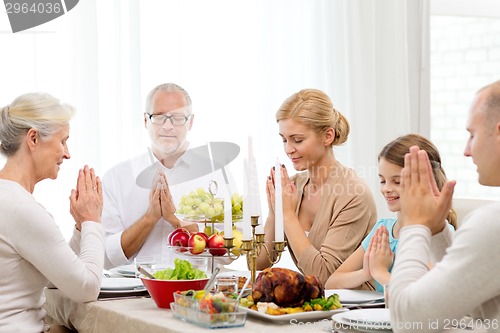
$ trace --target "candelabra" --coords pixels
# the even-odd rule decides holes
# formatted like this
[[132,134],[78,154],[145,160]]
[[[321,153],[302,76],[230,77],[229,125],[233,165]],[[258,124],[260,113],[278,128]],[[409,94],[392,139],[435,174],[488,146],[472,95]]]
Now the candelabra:
[[270,264],[275,264],[281,259],[281,255],[284,250],[285,242],[274,242],[274,255],[271,254],[265,242],[265,234],[257,234],[255,229],[259,224],[258,222],[259,216],[251,216],[252,236],[250,240],[242,240],[242,244],[238,255],[234,255],[231,248],[235,248],[233,242],[234,238],[228,238],[224,237],[224,247],[226,248],[229,258],[232,260],[238,259],[242,254],[246,254],[248,268],[251,273],[251,282],[254,283],[256,278],[256,271],[257,259],[261,254],[264,249],[266,253],[266,257]]

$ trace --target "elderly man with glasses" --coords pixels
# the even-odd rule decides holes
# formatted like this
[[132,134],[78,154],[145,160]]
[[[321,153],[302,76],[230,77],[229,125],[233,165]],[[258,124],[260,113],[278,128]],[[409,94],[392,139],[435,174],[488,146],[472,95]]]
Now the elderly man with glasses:
[[181,87],[172,83],[156,86],[149,94],[146,101],[146,111],[144,115],[144,123],[151,141],[151,148],[148,152],[119,164],[108,171],[103,177],[104,195],[103,224],[106,231],[106,253],[105,268],[110,268],[131,263],[135,257],[154,257],[157,262],[164,261],[169,255],[167,240],[169,233],[181,226],[191,231],[198,231],[198,224],[188,224],[175,217],[175,206],[172,197],[177,198],[199,187],[206,187],[209,183],[200,179],[185,182],[177,186],[169,186],[171,172],[183,168],[188,170],[193,161],[186,161],[186,153],[189,145],[187,137],[193,123],[192,105],[190,95]]

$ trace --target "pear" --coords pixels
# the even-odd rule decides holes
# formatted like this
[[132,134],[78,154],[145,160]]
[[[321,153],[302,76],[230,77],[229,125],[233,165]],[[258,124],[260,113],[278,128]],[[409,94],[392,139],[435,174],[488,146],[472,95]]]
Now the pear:
[[242,244],[242,234],[240,231],[236,229],[237,230],[233,230],[233,235],[234,239],[233,242],[234,248],[232,249],[232,253],[235,255],[239,255],[241,246]]
[[206,225],[203,231],[209,238],[214,232],[213,228],[211,227],[213,226],[207,225]]
[[[233,240],[233,246],[232,253],[235,255],[239,255],[241,246],[242,244],[242,233],[238,230],[233,228],[232,234],[234,239]],[[224,235],[224,232],[223,231],[219,234]]]

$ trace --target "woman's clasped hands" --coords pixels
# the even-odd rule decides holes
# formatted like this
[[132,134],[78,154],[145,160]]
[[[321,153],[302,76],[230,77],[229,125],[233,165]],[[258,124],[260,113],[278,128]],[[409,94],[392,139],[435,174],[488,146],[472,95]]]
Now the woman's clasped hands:
[[[282,190],[282,194],[283,212],[287,212],[294,213],[298,201],[297,194],[296,195],[297,190],[294,182],[290,180],[290,178],[284,165],[282,165],[280,170]],[[276,173],[273,166],[270,172],[270,175],[267,180],[266,185],[266,191],[269,210],[269,215],[274,217],[275,213],[275,182],[279,180],[276,179]]]
[[70,212],[76,223],[76,229],[81,230],[82,223],[86,221],[91,221],[100,223],[103,204],[102,182],[95,174],[95,170],[86,165],[84,168],[79,170],[77,181],[76,188],[71,191],[70,200]]

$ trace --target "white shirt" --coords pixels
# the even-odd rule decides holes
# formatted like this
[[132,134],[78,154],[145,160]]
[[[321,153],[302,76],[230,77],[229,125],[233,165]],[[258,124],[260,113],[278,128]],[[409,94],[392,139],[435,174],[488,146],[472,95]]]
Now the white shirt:
[[[447,228],[433,236],[428,228],[420,225],[408,226],[401,229],[400,238],[390,284],[390,300],[391,320],[395,332],[415,331],[415,325],[421,325],[422,331],[432,331],[433,328],[443,330],[449,329],[454,324],[459,324],[462,317],[469,315],[474,319],[461,322],[468,324],[477,324],[478,328],[500,332],[500,283],[498,278],[500,274],[500,243],[497,238],[500,233],[500,202],[482,207],[470,213],[454,234]],[[437,262],[430,271],[426,264],[432,260]],[[484,321],[477,323],[476,318]]]
[[[177,161],[172,169],[165,168],[151,153],[147,152],[139,156],[118,164],[107,172],[103,178],[104,201],[102,223],[106,232],[106,248],[105,269],[131,263],[136,256],[146,256],[155,257],[156,262],[166,262],[170,256],[167,240],[168,234],[174,230],[171,224],[161,218],[156,224],[138,253],[128,260],[125,255],[121,246],[121,236],[124,230],[130,227],[146,213],[149,203],[150,189],[145,187],[152,181],[154,172],[158,167],[164,171],[167,177],[167,181],[180,171],[190,170],[196,162],[184,156]],[[201,187],[207,191],[210,181],[215,180],[218,185],[217,197],[223,197],[226,192],[224,178],[221,169],[198,178],[173,185],[169,183],[170,191],[175,204],[179,204],[181,196]],[[234,183],[229,174],[230,192],[235,190]],[[185,176],[185,172],[180,172]]]
[[45,312],[42,307],[45,302],[43,291],[49,282],[56,286],[64,295],[77,302],[85,302],[95,300],[99,293],[101,282],[104,252],[104,233],[101,225],[94,222],[83,222],[81,234],[75,228],[69,246],[52,217],[35,199],[30,193],[16,182],[0,179],[0,268],[0,332],[43,332]]

